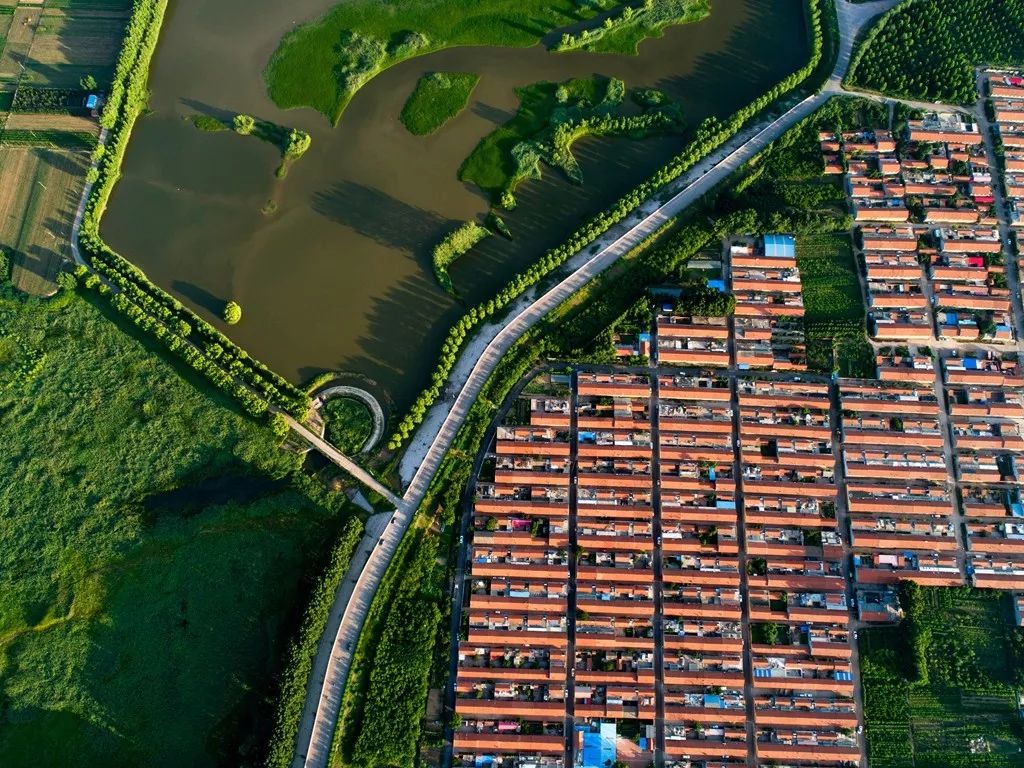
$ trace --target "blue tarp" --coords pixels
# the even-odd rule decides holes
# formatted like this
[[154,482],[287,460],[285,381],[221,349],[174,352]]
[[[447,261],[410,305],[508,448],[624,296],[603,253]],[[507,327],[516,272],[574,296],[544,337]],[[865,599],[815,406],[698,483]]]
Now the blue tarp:
[[789,235],[777,234],[768,234],[764,236],[764,243],[765,253],[767,257],[787,258],[795,258],[795,249],[796,247],[795,238]]
[[587,431],[582,431],[578,432],[578,442],[596,442],[596,433]]
[[735,501],[716,501],[715,508],[720,509],[735,509],[736,505]]
[[724,293],[726,290],[725,282],[720,279],[716,279],[712,280],[708,280],[707,283],[708,287]]
[[651,342],[651,333],[640,333],[639,338],[640,342]]
[[476,755],[474,763],[477,768],[488,768],[494,764],[494,757],[486,755]]
[[957,313],[953,312],[945,312],[945,323],[949,325],[958,325],[958,317]]
[[716,481],[716,471],[714,467],[710,467],[708,473],[709,479],[712,483]]
[[612,723],[601,723],[599,732],[584,732],[583,737],[583,768],[606,768],[616,761],[616,725]]
[[98,97],[94,94],[92,94],[87,97],[85,104],[86,108],[91,109],[95,109],[98,105]]
[[709,708],[722,708],[722,700],[720,695],[705,694],[704,697],[704,707]]
[[835,679],[838,681],[852,681],[852,676],[850,672],[842,671],[836,671]]
[[970,370],[979,370],[979,361],[974,358],[964,358],[963,363],[965,369]]

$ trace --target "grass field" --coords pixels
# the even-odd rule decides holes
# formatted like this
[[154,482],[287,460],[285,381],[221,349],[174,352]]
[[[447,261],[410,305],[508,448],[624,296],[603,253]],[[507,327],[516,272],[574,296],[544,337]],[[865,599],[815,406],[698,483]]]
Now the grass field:
[[595,16],[594,6],[572,0],[482,0],[468,4],[462,0],[405,0],[401,14],[378,0],[350,0],[336,6],[321,19],[299,27],[285,36],[271,59],[265,72],[270,97],[282,108],[310,106],[336,124],[355,92],[379,72],[412,56],[460,45],[526,47],[536,44],[547,34]]
[[505,209],[515,208],[515,189],[523,180],[540,178],[545,165],[558,168],[576,183],[583,183],[582,173],[572,151],[574,143],[588,136],[622,135],[635,139],[642,139],[653,134],[681,132],[683,125],[681,108],[657,90],[642,91],[650,103],[643,103],[639,114],[630,102],[642,103],[639,92],[634,90],[628,100],[624,81],[599,75],[589,77],[572,79],[561,83],[539,82],[517,89],[519,106],[514,116],[482,139],[460,167],[459,178],[477,185]]
[[306,576],[347,515],[347,502],[294,473],[298,459],[277,449],[271,430],[242,416],[218,394],[170,364],[107,315],[80,298],[16,299],[7,287],[0,294],[0,466],[0,520],[5,535],[0,561],[0,759],[5,768],[42,765],[109,766],[256,765],[266,734],[274,680],[286,639],[305,601]]
[[869,758],[871,768],[992,768],[1024,765],[1024,728],[1017,712],[1015,691],[1020,682],[1020,630],[1010,625],[1009,604],[1002,593],[980,589],[921,589],[927,608],[924,621],[932,638],[926,654],[929,680],[923,684],[909,683],[907,642],[902,627],[860,630],[861,660]]
[[[555,96],[559,84],[548,82],[540,82],[518,89],[519,106],[515,116],[483,138],[460,168],[459,179],[475,184],[495,199],[509,184],[516,171],[516,164],[511,152],[516,145],[533,137],[548,126],[551,116],[558,105]],[[566,84],[575,99],[594,99],[598,91],[598,78],[579,78]]]
[[426,135],[435,132],[461,112],[465,108],[480,76],[471,73],[435,72],[422,76],[403,108],[400,118],[407,129],[415,135]]
[[623,16],[624,4],[617,7],[606,17],[613,20],[611,24],[591,27],[589,36],[576,36],[568,45],[559,45],[558,50],[572,50],[579,49],[595,52],[633,54],[637,53],[639,44],[645,39],[660,36],[666,27],[674,24],[689,23],[703,19],[710,11],[708,0],[660,0],[639,12],[629,12],[628,19]]
[[100,83],[108,83],[111,79],[127,17],[125,12],[46,9],[39,18],[22,80],[34,85],[61,88],[77,88],[81,77],[91,75]]
[[324,413],[326,424],[326,439],[346,455],[355,455],[359,453],[372,432],[373,426],[373,419],[367,407],[361,402],[352,398],[336,397],[328,400],[324,405]]
[[81,194],[87,162],[85,155],[37,148],[0,147],[0,248],[9,254],[13,263],[12,281],[17,288],[33,295],[47,295],[55,289],[55,278],[65,260],[70,259],[70,235],[76,208]]

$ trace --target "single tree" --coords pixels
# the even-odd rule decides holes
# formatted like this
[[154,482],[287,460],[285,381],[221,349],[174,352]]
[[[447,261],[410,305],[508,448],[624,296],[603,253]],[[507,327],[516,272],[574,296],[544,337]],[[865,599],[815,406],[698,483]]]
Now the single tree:
[[308,149],[311,143],[311,138],[308,133],[296,129],[292,129],[289,134],[287,144],[284,153],[286,157],[293,158],[297,158],[304,154]]
[[91,74],[87,74],[80,78],[80,86],[83,91],[91,91],[97,89],[97,81]]
[[242,135],[247,135],[251,134],[255,126],[255,120],[252,116],[244,114],[237,114],[233,120],[233,126],[235,131]]
[[240,305],[232,300],[226,303],[223,312],[223,318],[226,323],[230,325],[236,324],[241,320],[242,314],[242,309]]

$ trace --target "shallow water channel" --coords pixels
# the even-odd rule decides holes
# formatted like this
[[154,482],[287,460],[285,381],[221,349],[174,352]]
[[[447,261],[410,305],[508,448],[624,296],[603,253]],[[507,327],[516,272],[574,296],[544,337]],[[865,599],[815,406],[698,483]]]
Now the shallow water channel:
[[[800,66],[808,54],[801,0],[713,0],[709,19],[668,30],[664,37],[642,43],[639,56],[549,52],[543,49],[457,48],[407,61],[379,75],[357,94],[334,129],[312,109],[281,111],[267,98],[261,73],[282,34],[294,24],[317,17],[334,3],[328,0],[172,0],[150,79],[152,113],[138,122],[103,229],[107,241],[159,283],[212,321],[227,297],[243,306],[245,319],[228,333],[248,351],[297,383],[327,368],[353,371],[371,378],[401,406],[423,387],[446,331],[465,306],[438,289],[430,267],[430,248],[448,229],[487,210],[487,199],[474,187],[457,181],[457,169],[479,140],[516,111],[516,86],[598,73],[622,78],[628,86],[660,87],[682,103],[691,126],[710,114],[725,116]],[[519,187],[517,211],[503,216],[515,235],[513,243],[494,236],[450,270],[462,301],[470,305],[493,294],[510,276],[653,171],[681,147],[679,137],[642,141],[584,141],[577,148],[586,184],[577,188],[554,171]],[[397,120],[401,107],[421,74],[441,70],[475,72],[482,76],[468,109],[433,137],[413,137]],[[313,146],[282,181],[274,178],[278,150],[264,143],[229,133],[200,133],[186,118],[199,112],[226,115],[243,112],[311,132]],[[274,199],[278,210],[268,217],[260,212],[267,200]]]

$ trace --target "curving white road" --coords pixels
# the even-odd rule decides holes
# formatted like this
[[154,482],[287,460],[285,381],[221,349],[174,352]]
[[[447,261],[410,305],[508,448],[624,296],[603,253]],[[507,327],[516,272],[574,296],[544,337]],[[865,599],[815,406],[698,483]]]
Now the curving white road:
[[[872,18],[896,5],[898,0],[854,4],[846,0],[836,0],[840,26],[840,52],[831,78],[818,93],[792,106],[779,118],[744,130],[670,186],[642,204],[632,216],[612,229],[604,238],[572,257],[562,268],[565,277],[540,296],[532,289],[512,305],[503,323],[483,326],[464,348],[446,384],[444,397],[430,409],[402,458],[398,472],[407,486],[402,499],[385,494],[397,507],[381,534],[378,525],[367,538],[371,550],[353,585],[347,576],[335,603],[325,637],[333,637],[326,664],[319,657],[310,687],[310,698],[297,743],[293,768],[324,768],[327,764],[351,657],[372,599],[391,559],[440,464],[488,377],[509,348],[544,316],[702,196],[842,90],[841,82],[849,66],[856,37]],[[318,438],[311,441],[335,461],[336,451]],[[347,469],[354,463],[342,456],[339,465]],[[369,475],[361,469],[353,474],[362,480]],[[371,486],[380,492],[380,484],[370,476]],[[321,654],[328,655],[326,643]]]

